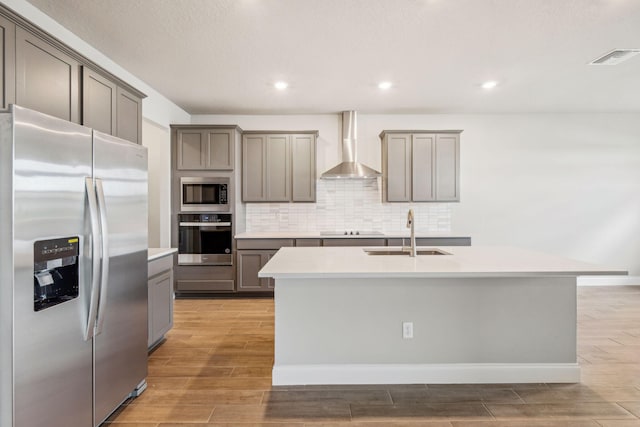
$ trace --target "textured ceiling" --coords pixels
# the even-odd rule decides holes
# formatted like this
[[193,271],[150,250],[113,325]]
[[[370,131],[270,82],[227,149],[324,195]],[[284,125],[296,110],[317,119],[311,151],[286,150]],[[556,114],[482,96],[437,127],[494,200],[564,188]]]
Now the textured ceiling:
[[[330,113],[351,109],[372,113],[454,113],[565,112],[640,112],[640,55],[617,66],[587,66],[588,62],[615,48],[640,48],[640,1],[636,0],[29,0],[30,2],[190,113]],[[500,85],[489,93],[478,86],[486,80],[500,80]],[[291,87],[280,93],[272,87],[276,80],[286,80]],[[381,92],[376,84],[385,79],[395,84],[388,92]]]

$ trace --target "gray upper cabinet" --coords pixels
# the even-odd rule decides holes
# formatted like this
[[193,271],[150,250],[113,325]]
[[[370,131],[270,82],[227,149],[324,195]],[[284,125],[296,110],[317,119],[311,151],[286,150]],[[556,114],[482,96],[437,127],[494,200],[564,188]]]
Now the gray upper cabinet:
[[4,17],[0,16],[0,92],[1,102],[0,109],[7,109],[9,104],[15,102],[15,34],[16,28],[15,24]]
[[291,135],[291,158],[292,180],[292,201],[297,202],[314,202],[316,198],[316,139],[314,135]]
[[459,134],[438,134],[435,143],[435,147],[433,151],[435,155],[435,196],[438,201],[460,201],[459,188]]
[[80,123],[79,110],[79,62],[60,50],[22,28],[18,27],[16,31],[16,104],[69,121]]
[[242,144],[242,193],[244,202],[310,202],[315,201],[316,193],[316,131],[291,133],[285,132],[272,133],[251,131],[243,133]]
[[266,165],[265,169],[266,189],[266,200],[274,202],[285,202],[290,201],[291,188],[290,147],[290,140],[288,135],[267,135],[266,142]]
[[232,170],[234,165],[234,143],[233,131],[229,130],[212,130],[207,132],[209,144],[209,149],[207,159],[208,169],[226,170]]
[[410,175],[411,167],[411,134],[394,134],[388,136],[387,139],[383,144],[383,150],[387,149],[383,155],[383,163],[386,157],[386,169],[383,165],[383,178],[386,182],[386,189],[387,201],[392,202],[403,202],[411,200],[411,179]]
[[116,98],[117,96],[116,107],[116,136],[138,144],[142,144],[142,99],[134,94],[121,87],[117,87]]
[[116,101],[117,85],[105,77],[86,67],[82,67],[82,74],[83,99],[82,106],[82,124],[107,134],[114,135],[116,127]]
[[385,202],[454,202],[460,200],[459,165],[459,138],[462,131],[453,130],[451,131],[385,131],[381,133],[382,143],[383,196]]
[[265,177],[266,173],[265,167],[266,163],[266,135],[243,135],[242,142],[242,187],[243,201],[266,201],[266,181]]
[[136,143],[141,143],[142,99],[145,95],[38,28],[0,4],[0,109],[5,110],[12,103],[63,119],[88,126],[105,133],[118,136]]
[[234,162],[234,140],[235,128],[215,128],[211,129],[187,127],[182,129],[177,129],[177,164],[176,166],[178,170],[233,170]]
[[141,129],[142,123],[142,103],[140,97],[120,87],[112,80],[85,66],[82,69],[82,124],[102,132],[119,137],[138,144],[142,141]]
[[411,164],[416,166],[411,168],[411,190],[412,200],[418,202],[427,202],[436,200],[435,189],[435,180],[433,175],[434,165],[434,159],[433,155],[437,134],[417,134],[411,136]]

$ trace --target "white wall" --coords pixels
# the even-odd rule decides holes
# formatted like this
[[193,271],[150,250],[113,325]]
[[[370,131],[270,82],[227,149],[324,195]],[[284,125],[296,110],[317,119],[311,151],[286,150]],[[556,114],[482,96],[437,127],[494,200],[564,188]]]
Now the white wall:
[[170,157],[171,153],[170,146],[170,130],[147,119],[143,119],[143,145],[148,148],[149,182],[149,247],[170,247],[170,193],[166,190],[170,188],[171,172]]
[[[462,129],[461,142],[461,203],[452,204],[451,233],[472,236],[474,245],[511,245],[540,250],[586,261],[628,269],[631,275],[640,275],[640,114],[546,114],[524,115],[371,115],[359,114],[358,120],[359,161],[380,170],[380,131],[387,129]],[[338,162],[340,155],[340,119],[338,114],[331,115],[251,116],[212,115],[192,116],[193,123],[236,124],[245,130],[304,130],[317,129],[320,133],[318,148],[318,173],[322,172]]]

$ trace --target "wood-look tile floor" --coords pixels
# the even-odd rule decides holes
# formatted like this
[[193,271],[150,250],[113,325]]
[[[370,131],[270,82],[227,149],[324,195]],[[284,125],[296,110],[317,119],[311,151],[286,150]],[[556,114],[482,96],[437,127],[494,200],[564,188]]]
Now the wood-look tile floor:
[[271,370],[273,359],[274,304],[272,299],[180,299],[175,303],[175,325],[164,343],[149,356],[148,388],[141,397],[128,402],[106,421],[117,427],[287,426],[296,427],[346,426],[361,427],[403,426],[452,427],[640,427],[640,287],[580,287],[578,291],[578,351],[583,380],[578,384],[411,385],[271,387]]

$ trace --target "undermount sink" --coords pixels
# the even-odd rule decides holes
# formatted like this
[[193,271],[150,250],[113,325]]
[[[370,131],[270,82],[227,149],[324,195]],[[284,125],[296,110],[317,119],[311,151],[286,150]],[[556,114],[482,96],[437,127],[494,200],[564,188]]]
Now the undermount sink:
[[[402,255],[409,256],[411,252],[399,248],[397,249],[363,249],[369,255]],[[451,255],[450,253],[437,249],[430,248],[428,249],[419,249],[416,251],[416,255]]]

